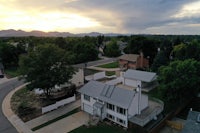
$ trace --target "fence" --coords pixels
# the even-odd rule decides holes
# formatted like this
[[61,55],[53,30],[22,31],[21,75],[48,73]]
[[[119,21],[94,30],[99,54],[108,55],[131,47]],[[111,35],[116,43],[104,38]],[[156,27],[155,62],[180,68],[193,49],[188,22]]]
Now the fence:
[[123,81],[123,78],[122,77],[118,77],[118,78],[111,80],[107,82],[106,83],[106,84],[111,85],[115,85]]
[[42,108],[42,114],[43,114],[56,109],[59,107],[60,107],[64,105],[72,102],[75,101],[75,94],[74,96],[60,101],[56,102],[56,103]]

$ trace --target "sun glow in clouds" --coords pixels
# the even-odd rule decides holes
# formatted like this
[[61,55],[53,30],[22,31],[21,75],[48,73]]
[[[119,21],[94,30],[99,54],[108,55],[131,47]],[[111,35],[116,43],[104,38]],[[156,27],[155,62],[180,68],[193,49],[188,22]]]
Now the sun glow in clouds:
[[6,16],[1,20],[4,24],[5,25],[1,25],[1,28],[10,29],[23,29],[28,31],[33,30],[52,31],[58,30],[60,31],[64,31],[77,28],[89,28],[96,27],[100,26],[100,24],[88,18],[81,16],[77,14],[66,13],[56,12],[36,13],[15,11],[15,12],[10,13],[8,12]]
[[190,4],[186,5],[184,5],[180,11],[176,14],[172,17],[179,18],[188,17],[195,16],[199,16],[200,12],[200,1],[196,2],[194,2]]

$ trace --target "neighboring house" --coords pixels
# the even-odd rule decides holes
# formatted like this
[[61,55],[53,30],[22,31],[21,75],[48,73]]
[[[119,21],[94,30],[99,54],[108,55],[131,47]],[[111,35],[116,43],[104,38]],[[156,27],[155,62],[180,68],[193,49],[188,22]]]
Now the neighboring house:
[[[156,88],[158,84],[157,80],[157,76],[156,73],[143,71],[136,70],[132,70],[130,69],[126,71],[123,75],[123,84],[134,88],[141,87],[142,91],[146,91],[147,92],[155,88],[155,86]],[[139,85],[141,86],[138,86]]]
[[145,58],[144,57],[142,53],[140,55],[136,54],[125,54],[121,56],[118,58],[119,62],[119,63],[121,70],[134,69],[142,68],[140,69],[148,68],[149,66],[149,60]]
[[73,75],[71,80],[69,81],[74,84],[78,87],[82,85],[84,85],[84,72],[82,68],[74,68],[77,69],[76,73]]
[[[77,87],[84,85],[84,73],[82,68],[75,68],[76,70],[75,74],[73,74],[72,79],[69,80],[69,82],[73,84]],[[70,86],[70,84],[68,83],[64,84],[63,84],[59,86],[56,85],[55,88],[57,89],[61,89],[61,88]]]
[[183,128],[181,133],[200,133],[200,112],[194,111],[189,111],[189,113],[186,121],[184,125],[184,128]]
[[125,127],[128,127],[129,118],[130,119],[137,115],[140,115],[143,110],[147,108],[149,103],[148,98],[148,96],[146,95],[141,94],[141,90],[129,90],[120,88],[113,85],[109,85],[96,81],[90,81],[81,88],[78,92],[82,93],[81,94],[81,109],[89,114],[97,116],[102,120],[106,118],[116,123]]

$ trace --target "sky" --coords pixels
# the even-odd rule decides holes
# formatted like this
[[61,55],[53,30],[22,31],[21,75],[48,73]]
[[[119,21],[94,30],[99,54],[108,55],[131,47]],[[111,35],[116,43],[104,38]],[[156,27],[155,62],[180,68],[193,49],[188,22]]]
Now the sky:
[[34,30],[47,31],[45,32],[53,31],[79,33],[99,32],[104,33],[113,33],[136,34],[200,34],[200,0],[0,0],[0,30],[12,29],[30,31]]

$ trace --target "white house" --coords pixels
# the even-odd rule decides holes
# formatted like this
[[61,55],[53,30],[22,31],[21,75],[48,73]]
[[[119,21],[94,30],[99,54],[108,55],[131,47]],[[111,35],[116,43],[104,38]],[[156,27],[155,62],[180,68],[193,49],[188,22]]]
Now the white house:
[[141,94],[141,90],[140,89],[132,90],[123,89],[115,86],[106,84],[96,81],[90,81],[82,87],[79,91],[81,94],[81,109],[86,112],[92,115],[98,116],[102,120],[106,118],[116,123],[125,127],[128,127],[128,122],[130,118],[136,115],[141,113],[141,111],[148,107],[148,96],[146,95]]

